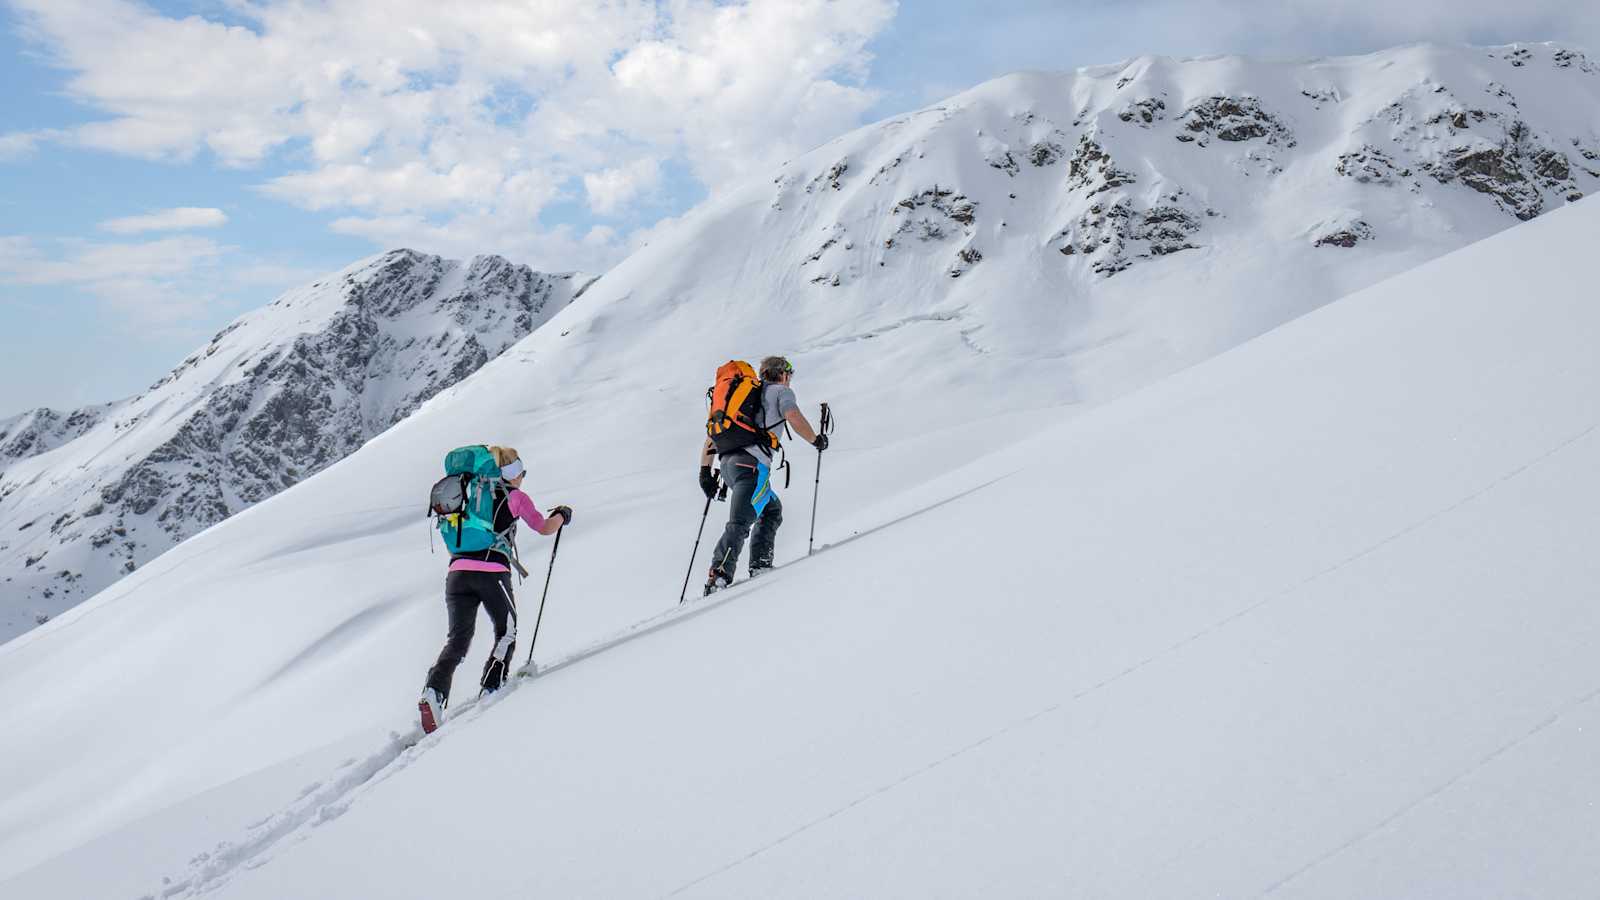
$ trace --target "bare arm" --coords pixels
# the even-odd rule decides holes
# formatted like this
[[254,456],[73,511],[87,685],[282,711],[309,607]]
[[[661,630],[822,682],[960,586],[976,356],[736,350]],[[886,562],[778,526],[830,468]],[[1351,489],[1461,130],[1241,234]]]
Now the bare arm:
[[816,433],[803,414],[797,408],[785,413],[785,420],[794,431],[804,440],[808,443],[814,443],[816,439]]
[[703,446],[700,461],[700,467],[710,467],[715,459],[714,445],[708,437]]

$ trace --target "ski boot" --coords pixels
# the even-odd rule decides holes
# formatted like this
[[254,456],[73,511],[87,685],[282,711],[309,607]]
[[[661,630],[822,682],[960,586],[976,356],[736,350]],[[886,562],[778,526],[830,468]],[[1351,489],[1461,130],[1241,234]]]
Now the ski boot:
[[442,715],[446,702],[432,687],[424,689],[418,704],[419,713],[421,726],[425,734],[430,734],[436,730],[442,722]]
[[749,578],[753,579],[769,572],[773,569],[773,565],[769,562],[766,563],[752,564],[749,570]]
[[717,591],[727,587],[732,583],[732,579],[731,575],[713,567],[710,572],[709,578],[704,589],[703,596],[709,596]]

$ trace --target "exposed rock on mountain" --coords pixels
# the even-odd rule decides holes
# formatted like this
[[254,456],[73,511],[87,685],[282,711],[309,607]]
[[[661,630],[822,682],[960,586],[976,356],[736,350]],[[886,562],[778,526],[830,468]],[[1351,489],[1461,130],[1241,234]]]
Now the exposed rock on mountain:
[[0,473],[13,463],[51,450],[80,436],[104,419],[118,404],[113,403],[93,406],[65,412],[41,407],[0,421]]
[[[746,327],[768,303],[784,315],[750,333],[787,348],[720,343],[713,354],[818,353],[870,339],[880,348],[911,338],[990,369],[928,390],[973,391],[1026,374],[1028,390],[983,394],[981,404],[1062,404],[1111,396],[1212,355],[1324,303],[1600,189],[1600,76],[1577,49],[1535,44],[1495,48],[1410,46],[1367,56],[1294,62],[1146,57],[1069,73],[1023,73],[995,80],[937,104],[853,131],[745,185],[728,186],[617,269],[639,286],[631,304],[653,329],[661,316],[695,324],[691,334],[649,340],[660,367],[704,365],[694,354],[660,354],[659,347],[699,345]],[[325,466],[497,353],[571,295],[574,284],[479,260],[469,268],[404,253],[365,264],[242,322],[159,385],[58,451],[13,465],[0,482],[0,563],[38,605],[44,589],[75,597],[182,536]],[[925,346],[885,359],[874,378],[906,378]],[[296,305],[309,294],[331,298],[313,319]],[[87,555],[90,548],[111,572],[91,577]]]
[[128,401],[64,415],[43,409],[0,425],[0,451],[17,460],[0,477],[0,637],[8,637],[91,594],[178,542],[338,461],[436,395],[481,367],[573,299],[587,279],[572,275],[546,275],[490,255],[460,263],[402,249],[375,257],[293,292],[233,323],[144,393]]

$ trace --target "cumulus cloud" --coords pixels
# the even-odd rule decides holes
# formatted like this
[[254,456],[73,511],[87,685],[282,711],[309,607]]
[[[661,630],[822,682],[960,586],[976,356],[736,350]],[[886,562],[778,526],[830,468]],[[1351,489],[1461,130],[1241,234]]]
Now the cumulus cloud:
[[136,216],[118,218],[105,221],[99,224],[100,229],[119,234],[136,234],[155,231],[178,231],[220,227],[228,221],[226,214],[218,208],[178,207]]
[[655,159],[641,159],[625,166],[583,175],[583,182],[591,210],[602,215],[610,215],[641,194],[653,189],[660,181],[660,168]]
[[147,158],[186,161],[208,154],[222,165],[245,167],[287,160],[295,169],[262,185],[265,193],[309,209],[343,212],[338,230],[367,235],[415,235],[410,244],[473,233],[487,221],[516,223],[525,232],[550,203],[579,197],[599,215],[623,216],[658,185],[662,163],[673,160],[710,187],[809,148],[858,123],[876,96],[862,85],[870,58],[866,45],[892,20],[897,0],[609,0],[484,1],[445,5],[432,0],[265,0],[227,4],[234,24],[193,15],[177,19],[130,0],[13,0],[26,34],[71,75],[66,92],[104,117],[74,130],[68,139],[85,146]]

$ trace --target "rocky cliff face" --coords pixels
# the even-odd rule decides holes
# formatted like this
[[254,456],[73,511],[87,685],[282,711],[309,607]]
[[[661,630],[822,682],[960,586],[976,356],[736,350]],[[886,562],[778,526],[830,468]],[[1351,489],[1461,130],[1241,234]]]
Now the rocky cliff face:
[[463,263],[408,251],[396,251],[363,262],[294,292],[233,323],[143,394],[131,400],[63,415],[43,409],[3,424],[0,451],[14,460],[0,477],[0,637],[7,637],[90,595],[178,542],[340,460],[438,393],[476,371],[575,297],[587,280],[579,276],[542,274],[489,255]]
[[[1107,279],[1150,261],[1215,245],[1218,234],[1291,228],[1315,248],[1347,249],[1382,239],[1436,238],[1453,229],[1473,238],[1580,198],[1600,187],[1600,126],[1592,119],[1600,93],[1600,70],[1578,49],[1542,44],[1491,48],[1416,46],[1363,57],[1274,64],[1231,58],[1180,60],[1149,57],[1062,75],[1028,74],[999,79],[930,109],[897,119],[853,136],[853,149],[818,172],[781,176],[773,210],[791,210],[808,195],[852,194],[906,181],[917,170],[944,170],[894,197],[867,236],[858,222],[826,222],[827,240],[803,259],[810,284],[837,287],[862,274],[862,248],[877,248],[879,266],[909,244],[943,244],[943,270],[957,278],[985,258],[996,226],[1031,232],[1044,226],[1066,272]],[[954,147],[983,166],[932,167],[925,161]]]

